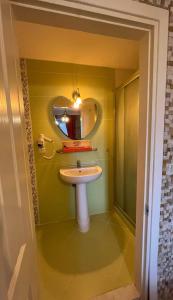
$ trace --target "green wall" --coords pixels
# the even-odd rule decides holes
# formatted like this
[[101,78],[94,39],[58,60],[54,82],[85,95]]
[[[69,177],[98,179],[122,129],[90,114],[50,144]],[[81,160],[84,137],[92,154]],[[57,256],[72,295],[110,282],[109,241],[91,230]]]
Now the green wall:
[[[58,172],[60,168],[67,167],[76,163],[78,158],[83,162],[95,162],[102,167],[103,173],[100,179],[87,185],[87,189],[90,214],[96,214],[104,212],[111,208],[113,201],[113,146],[114,124],[114,70],[110,68],[106,68],[45,61],[33,60],[27,60],[27,67],[32,124],[35,156],[39,203],[40,219],[40,223],[57,222],[75,217],[75,192],[74,187],[61,181]],[[71,98],[72,92],[76,86],[80,88],[81,97],[84,98],[90,97],[94,98],[100,103],[102,110],[102,116],[100,124],[98,128],[89,138],[92,142],[93,146],[98,148],[98,151],[94,152],[63,154],[56,154],[52,160],[46,160],[41,157],[36,146],[36,142],[39,134],[43,133],[47,136],[55,140],[56,149],[61,148],[61,141],[66,138],[56,129],[50,124],[48,108],[53,98],[62,95]],[[77,79],[77,86],[73,85]],[[50,144],[48,150],[51,151]]]

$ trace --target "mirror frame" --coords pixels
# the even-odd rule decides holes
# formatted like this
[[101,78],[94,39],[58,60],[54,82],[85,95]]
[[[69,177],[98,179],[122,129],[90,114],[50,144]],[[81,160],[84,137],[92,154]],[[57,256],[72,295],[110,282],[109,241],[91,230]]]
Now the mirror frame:
[[[73,139],[64,134],[64,133],[55,123],[55,118],[53,112],[53,106],[59,97],[64,98],[67,102],[67,99],[70,103],[71,101],[68,97],[62,96],[61,95],[56,97],[51,100],[49,105],[48,108],[48,114],[49,120],[53,129],[57,135],[57,132],[64,138],[71,140],[76,140],[78,139]],[[97,107],[97,118],[92,130],[84,137],[79,140],[83,140],[88,139],[88,138],[93,136],[97,130],[101,122],[102,116],[102,111],[100,103],[94,98],[88,97],[86,98],[84,98],[83,101],[89,101],[93,100]]]

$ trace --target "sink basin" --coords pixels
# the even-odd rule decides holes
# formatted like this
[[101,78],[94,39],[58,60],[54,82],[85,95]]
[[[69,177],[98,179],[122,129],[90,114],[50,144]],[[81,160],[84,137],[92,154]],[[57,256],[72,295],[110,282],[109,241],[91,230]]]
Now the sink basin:
[[88,207],[87,193],[86,188],[86,183],[88,183],[97,179],[101,176],[102,172],[102,171],[101,167],[97,166],[94,166],[90,167],[73,168],[69,169],[60,169],[60,177],[66,182],[71,184],[75,184],[76,188],[76,202],[77,219],[79,227],[79,230],[84,233],[88,231],[90,226],[89,212]]
[[74,168],[68,169],[60,169],[60,175],[61,177],[65,182],[73,184],[86,183],[96,180],[101,175],[102,171],[102,169],[98,166],[95,166],[91,167]]

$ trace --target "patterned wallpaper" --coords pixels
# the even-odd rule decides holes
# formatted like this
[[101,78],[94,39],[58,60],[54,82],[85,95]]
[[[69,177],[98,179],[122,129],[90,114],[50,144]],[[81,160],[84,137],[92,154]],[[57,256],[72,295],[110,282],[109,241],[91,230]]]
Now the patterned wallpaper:
[[20,59],[21,80],[22,84],[23,99],[24,105],[24,114],[25,122],[26,134],[27,142],[28,154],[30,173],[30,179],[31,183],[32,197],[34,214],[35,224],[39,224],[39,206],[37,190],[36,171],[35,167],[34,150],[33,144],[32,127],[31,117],[30,108],[29,94],[28,85],[28,80],[27,71],[26,60],[24,59]]
[[[158,291],[160,300],[173,300],[173,176],[168,175],[166,171],[168,165],[173,162],[173,1],[169,0],[137,0],[137,1],[167,9],[169,9],[170,14],[169,23],[168,57],[167,72],[167,85],[165,99],[165,117],[164,140],[164,152],[163,167],[162,186],[161,201],[160,224],[160,237],[159,242],[158,265]],[[25,60],[21,59],[21,71],[22,77],[25,112],[26,125],[28,148],[29,157],[32,188],[35,222],[39,224],[38,200],[36,184],[36,179],[35,166],[33,152],[32,130],[28,94],[27,77]]]

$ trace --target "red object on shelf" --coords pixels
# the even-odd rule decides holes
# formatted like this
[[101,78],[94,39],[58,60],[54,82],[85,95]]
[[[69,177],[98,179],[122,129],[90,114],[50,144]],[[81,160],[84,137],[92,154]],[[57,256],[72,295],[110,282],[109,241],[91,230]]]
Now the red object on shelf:
[[92,147],[66,147],[68,148],[64,147],[63,150],[64,153],[77,152],[79,152],[92,151]]

